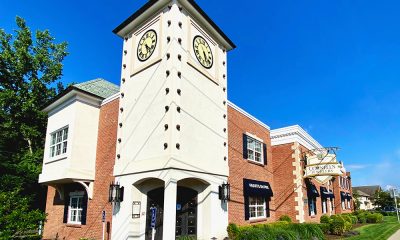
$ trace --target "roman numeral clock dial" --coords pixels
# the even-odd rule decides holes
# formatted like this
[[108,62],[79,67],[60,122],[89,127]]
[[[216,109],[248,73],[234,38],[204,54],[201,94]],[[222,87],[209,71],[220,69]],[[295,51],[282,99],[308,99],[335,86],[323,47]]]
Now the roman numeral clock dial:
[[157,44],[157,35],[155,31],[153,30],[147,30],[149,31],[145,32],[139,41],[137,49],[137,56],[140,61],[145,61],[151,56],[155,49]]
[[213,63],[213,57],[211,49],[209,45],[206,40],[202,37],[198,35],[199,36],[195,36],[193,40],[193,47],[195,55],[197,59],[203,67],[209,69],[212,67]]

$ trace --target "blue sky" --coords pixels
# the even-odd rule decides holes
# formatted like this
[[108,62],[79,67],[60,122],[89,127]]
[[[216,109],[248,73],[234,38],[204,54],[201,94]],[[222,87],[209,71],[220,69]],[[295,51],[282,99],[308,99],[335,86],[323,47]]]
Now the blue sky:
[[[339,146],[338,157],[352,173],[353,185],[379,184],[384,187],[389,184],[400,186],[400,84],[400,18],[398,1],[345,0],[331,1],[312,0],[308,1],[244,1],[222,0],[216,1],[196,0],[203,9],[238,46],[228,54],[228,94],[230,100],[267,124],[273,129],[295,124],[299,124],[324,146]],[[15,27],[15,15],[23,16],[32,29],[49,29],[57,41],[68,41],[70,54],[65,61],[63,82],[80,82],[99,77],[119,84],[120,74],[122,40],[111,32],[119,24],[147,1],[143,0],[97,1],[92,0],[55,2],[50,0],[32,1],[3,0],[0,9],[0,27],[10,33]]]

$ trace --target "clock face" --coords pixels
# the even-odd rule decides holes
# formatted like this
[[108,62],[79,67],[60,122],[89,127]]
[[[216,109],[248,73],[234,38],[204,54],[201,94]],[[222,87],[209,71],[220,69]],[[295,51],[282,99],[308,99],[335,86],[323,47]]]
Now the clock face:
[[206,40],[202,37],[198,35],[199,36],[195,36],[193,40],[193,47],[195,55],[197,59],[201,64],[204,67],[208,69],[210,69],[212,67],[213,63],[213,57],[211,49],[209,45]]
[[155,31],[153,30],[148,30],[148,31],[144,33],[140,40],[138,44],[137,51],[137,56],[140,61],[145,61],[151,56],[154,51],[156,47],[157,41],[157,35]]

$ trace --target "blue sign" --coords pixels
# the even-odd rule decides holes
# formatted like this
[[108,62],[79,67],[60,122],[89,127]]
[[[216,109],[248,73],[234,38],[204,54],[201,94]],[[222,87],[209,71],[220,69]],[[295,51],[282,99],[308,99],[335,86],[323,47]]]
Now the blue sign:
[[152,207],[150,208],[151,214],[151,228],[155,228],[157,215],[157,209],[156,207]]
[[102,211],[102,222],[105,222],[106,216],[106,215],[105,211]]

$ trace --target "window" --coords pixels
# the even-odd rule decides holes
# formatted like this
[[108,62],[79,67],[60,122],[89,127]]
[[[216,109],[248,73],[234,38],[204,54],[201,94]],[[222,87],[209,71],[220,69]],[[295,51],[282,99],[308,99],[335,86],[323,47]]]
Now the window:
[[335,205],[334,200],[333,198],[330,199],[331,203],[331,208],[332,214],[334,211],[334,203]]
[[322,212],[323,214],[327,213],[327,200],[326,199],[322,199]]
[[71,192],[70,195],[70,197],[68,209],[68,223],[77,224],[81,224],[82,219],[83,203],[83,199],[84,195],[83,192]]
[[265,198],[261,197],[249,197],[249,209],[250,219],[265,218],[266,216],[266,203]]
[[345,206],[345,201],[343,198],[341,201],[342,208],[344,211],[346,207]]
[[67,150],[68,129],[68,126],[56,131],[51,134],[50,153],[50,157],[54,157],[63,154],[65,154]]
[[247,152],[248,156],[247,159],[250,160],[260,163],[264,162],[263,161],[263,143],[250,137],[247,137]]
[[349,198],[347,201],[347,205],[348,209],[351,209],[351,201]]
[[310,198],[308,203],[309,205],[309,212],[310,216],[315,216],[316,214],[316,198]]

